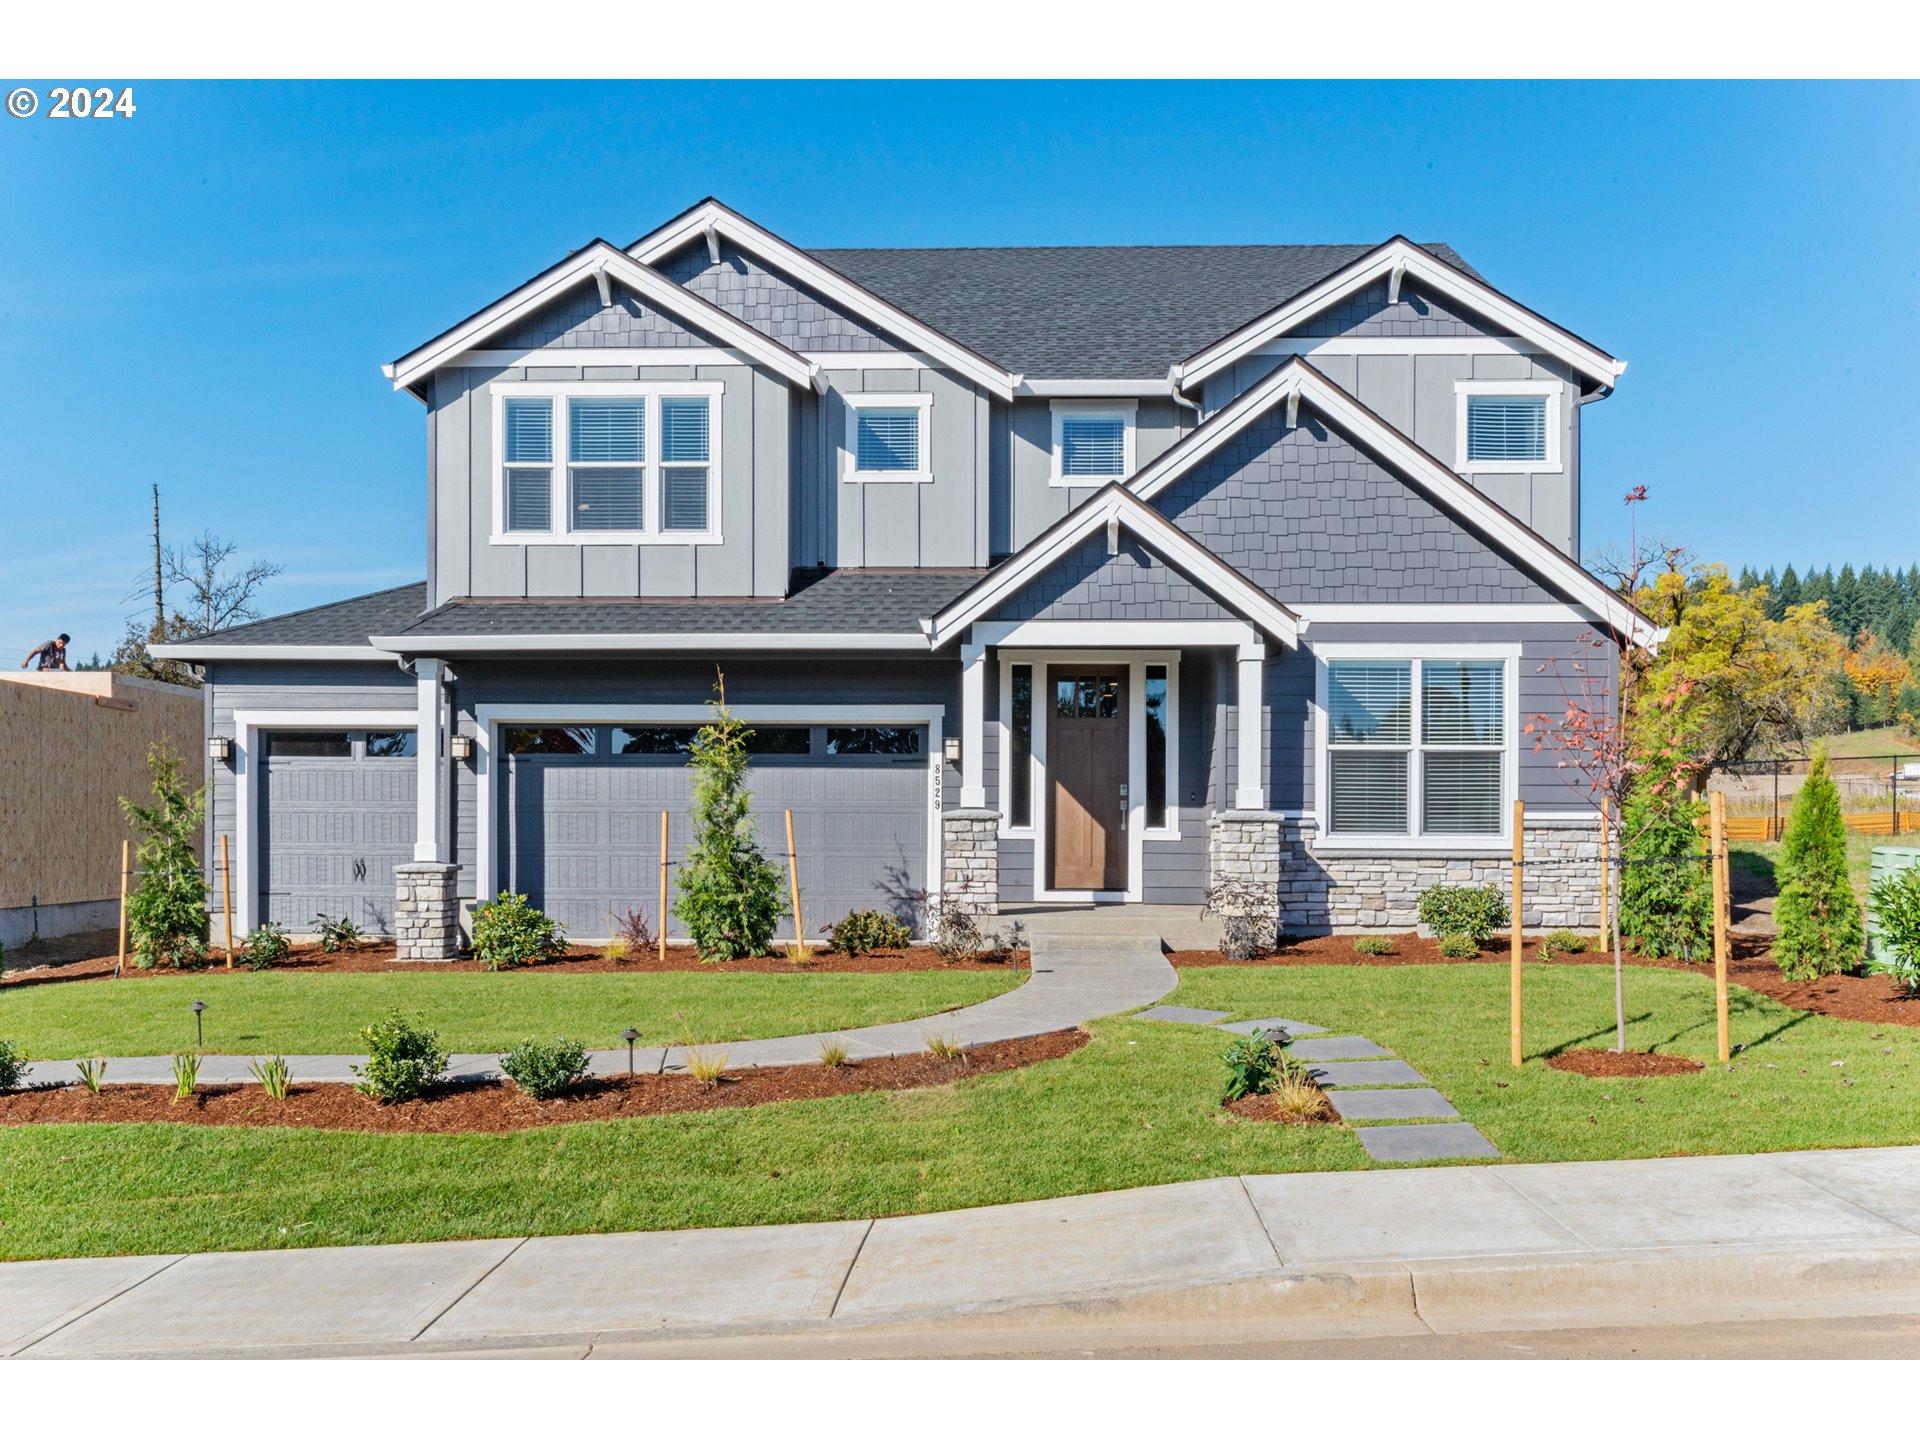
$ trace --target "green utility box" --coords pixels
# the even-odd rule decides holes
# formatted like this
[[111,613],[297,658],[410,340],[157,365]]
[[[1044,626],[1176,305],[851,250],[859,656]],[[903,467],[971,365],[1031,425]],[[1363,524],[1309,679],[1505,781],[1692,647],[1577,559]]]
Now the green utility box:
[[1872,887],[1884,879],[1890,878],[1911,867],[1920,866],[1920,847],[1894,846],[1879,846],[1872,848],[1870,860],[1868,920],[1867,927],[1867,955],[1869,963],[1875,969],[1883,968],[1878,920],[1873,911],[1870,898]]

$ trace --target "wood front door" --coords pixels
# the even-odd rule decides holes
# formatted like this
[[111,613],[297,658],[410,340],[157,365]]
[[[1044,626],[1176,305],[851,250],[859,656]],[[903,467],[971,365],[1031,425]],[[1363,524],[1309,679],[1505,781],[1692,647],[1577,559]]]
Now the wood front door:
[[1049,795],[1050,885],[1055,890],[1123,890],[1127,889],[1126,790],[1128,772],[1126,678],[1124,669],[1049,669],[1052,696],[1046,762]]

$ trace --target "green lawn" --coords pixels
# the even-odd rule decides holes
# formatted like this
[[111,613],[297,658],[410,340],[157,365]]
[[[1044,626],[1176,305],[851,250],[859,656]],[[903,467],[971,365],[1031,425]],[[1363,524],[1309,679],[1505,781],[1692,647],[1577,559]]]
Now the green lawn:
[[1898,726],[1885,726],[1824,736],[1812,743],[1826,745],[1830,758],[1837,759],[1870,756],[1882,756],[1920,751],[1920,747]]
[[[948,1087],[489,1136],[395,1136],[185,1127],[53,1127],[0,1130],[0,1256],[12,1258],[790,1222],[938,1210],[1240,1173],[1366,1168],[1370,1164],[1350,1130],[1234,1123],[1216,1107],[1225,1035],[1196,1027],[1104,1020],[1087,1048],[1059,1061]],[[1528,1064],[1517,1074],[1506,1065],[1506,969],[1501,965],[1188,970],[1173,1000],[1256,1018],[1284,1014],[1380,1040],[1423,1071],[1513,1160],[1537,1161],[1920,1142],[1920,1032],[1816,1018],[1737,990],[1733,1037],[1751,1048],[1732,1067],[1679,1078],[1594,1081],[1548,1069],[1537,1056],[1552,1047],[1610,1042],[1612,972],[1600,966],[1529,967]],[[1627,977],[1632,1044],[1711,1058],[1711,987],[1704,976],[1635,968]]]
[[165,976],[11,988],[0,992],[0,1033],[35,1058],[163,1054],[193,1047],[192,1000],[205,1000],[205,1049],[210,1053],[356,1053],[364,1050],[358,1031],[393,1006],[424,1019],[454,1051],[504,1050],[523,1038],[562,1034],[595,1048],[616,1047],[621,1030],[633,1025],[650,1044],[691,1040],[708,1043],[830,1030],[908,1019],[987,999],[1012,987],[1015,975],[978,971],[932,971],[871,974],[776,974],[684,972],[635,974],[492,973],[465,969],[451,973],[315,975],[281,972]]

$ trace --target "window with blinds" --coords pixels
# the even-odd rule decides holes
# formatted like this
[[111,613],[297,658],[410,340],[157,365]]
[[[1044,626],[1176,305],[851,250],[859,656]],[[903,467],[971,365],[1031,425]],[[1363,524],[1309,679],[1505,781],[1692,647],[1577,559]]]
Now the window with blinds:
[[643,528],[645,505],[645,398],[640,396],[571,399],[568,404],[569,481],[572,487],[572,528],[577,531],[638,531]]
[[505,528],[511,532],[550,532],[552,523],[553,402],[549,399],[510,399],[505,403],[503,449],[505,497]]
[[1507,751],[1513,740],[1507,719],[1506,668],[1503,660],[1337,660],[1327,662],[1328,825],[1330,834],[1357,836],[1498,836],[1503,824]]
[[924,412],[919,407],[887,408],[862,407],[855,412],[855,469],[857,473],[880,474],[899,473],[912,474],[921,472],[921,419]]
[[661,404],[662,529],[671,532],[703,532],[709,528],[709,404],[705,397],[662,397]]
[[506,536],[536,534],[636,541],[711,537],[714,526],[715,430],[718,387],[665,384],[657,386],[526,386],[533,394],[499,391],[501,531]]
[[1126,418],[1118,414],[1066,414],[1059,417],[1059,472],[1062,477],[1111,478],[1126,475]]
[[1548,397],[1544,395],[1473,395],[1467,396],[1467,458],[1469,462],[1545,462],[1548,454],[1547,419]]

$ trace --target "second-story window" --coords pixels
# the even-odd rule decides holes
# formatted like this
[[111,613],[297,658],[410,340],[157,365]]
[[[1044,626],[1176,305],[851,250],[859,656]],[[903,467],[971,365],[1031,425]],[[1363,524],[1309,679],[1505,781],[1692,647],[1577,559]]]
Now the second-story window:
[[1098,486],[1131,473],[1135,467],[1134,446],[1135,407],[1130,403],[1061,401],[1052,406],[1052,483],[1059,486]]
[[1558,381],[1457,381],[1457,469],[1463,473],[1549,473],[1561,469],[1559,432],[1561,387]]
[[723,387],[709,382],[545,384],[506,381],[495,385],[499,446],[497,539],[501,542],[689,543],[718,540],[716,412]]
[[844,396],[847,409],[846,479],[865,481],[925,481],[931,479],[930,444],[931,395],[912,393],[882,393]]

